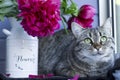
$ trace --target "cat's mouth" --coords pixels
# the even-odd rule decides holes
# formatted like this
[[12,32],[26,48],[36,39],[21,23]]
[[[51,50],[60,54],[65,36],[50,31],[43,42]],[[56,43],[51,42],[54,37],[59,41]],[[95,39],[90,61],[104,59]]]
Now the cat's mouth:
[[109,54],[102,52],[97,52],[96,56],[107,57],[109,56]]
[[98,52],[100,51],[96,52],[96,53],[92,55],[95,56],[102,56],[100,57],[107,55],[103,52]]
[[102,55],[105,53],[99,52],[97,52],[97,54]]

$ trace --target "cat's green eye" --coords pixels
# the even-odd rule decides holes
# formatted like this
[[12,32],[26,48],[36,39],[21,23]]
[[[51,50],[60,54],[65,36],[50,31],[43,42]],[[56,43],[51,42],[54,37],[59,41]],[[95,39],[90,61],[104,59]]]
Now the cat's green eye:
[[93,41],[89,38],[85,38],[84,41],[85,43],[89,44]]
[[100,40],[102,41],[100,42],[104,42],[107,41],[107,37],[106,36],[102,36]]

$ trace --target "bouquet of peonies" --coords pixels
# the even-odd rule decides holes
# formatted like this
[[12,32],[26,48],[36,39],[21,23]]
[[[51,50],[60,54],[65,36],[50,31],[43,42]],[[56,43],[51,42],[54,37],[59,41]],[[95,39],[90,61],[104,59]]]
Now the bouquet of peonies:
[[[84,5],[80,10],[78,9],[76,3],[71,0],[0,0],[0,20],[3,20],[5,16],[6,17],[11,17],[22,18],[22,20],[21,25],[22,25],[24,29],[29,35],[42,37],[50,35],[54,33],[56,29],[57,31],[60,27],[59,21],[62,20],[62,22],[67,24],[69,26],[68,29],[70,29],[71,22],[75,21],[76,22],[81,25],[85,28],[87,28],[92,27],[91,23],[93,22],[93,19],[92,19],[95,13],[95,8],[90,5]],[[68,22],[64,16],[65,15],[69,15],[71,16]],[[67,28],[65,26],[65,28],[67,32]]]

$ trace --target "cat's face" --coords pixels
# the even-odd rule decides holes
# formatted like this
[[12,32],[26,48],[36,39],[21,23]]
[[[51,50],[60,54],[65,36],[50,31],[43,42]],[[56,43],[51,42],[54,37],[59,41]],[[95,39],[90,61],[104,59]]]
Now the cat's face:
[[[73,34],[76,36],[77,40],[76,42],[75,53],[78,57],[82,59],[83,57],[83,59],[86,58],[90,60],[97,61],[103,60],[103,61],[107,60],[106,61],[113,56],[114,52],[114,40],[113,42],[111,31],[112,33],[111,28],[113,28],[109,25],[107,24],[109,24],[108,21],[101,27],[90,29],[80,29],[79,31],[78,27],[75,31],[75,29],[71,29],[73,30]],[[74,27],[76,25],[75,23]]]

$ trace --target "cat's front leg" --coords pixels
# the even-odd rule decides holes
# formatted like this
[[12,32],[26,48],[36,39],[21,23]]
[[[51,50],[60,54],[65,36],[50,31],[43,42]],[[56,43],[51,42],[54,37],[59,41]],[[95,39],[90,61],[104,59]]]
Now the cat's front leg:
[[56,70],[56,74],[62,76],[66,76],[69,77],[67,76],[72,77],[75,75],[75,71],[67,67],[65,68],[61,68]]
[[57,76],[70,76],[74,75],[74,72],[67,63],[66,61],[62,62],[63,61],[59,62],[55,68],[55,70],[54,71]]
[[74,77],[76,75],[80,75],[82,77],[88,77],[88,75],[84,73],[80,73],[80,71],[76,71],[71,68],[61,68],[63,69],[59,70],[57,74],[59,74],[61,76]]
[[63,68],[62,72],[64,75],[72,77],[76,75],[74,74],[77,73],[73,70],[69,68],[67,69],[68,68],[64,69]]

